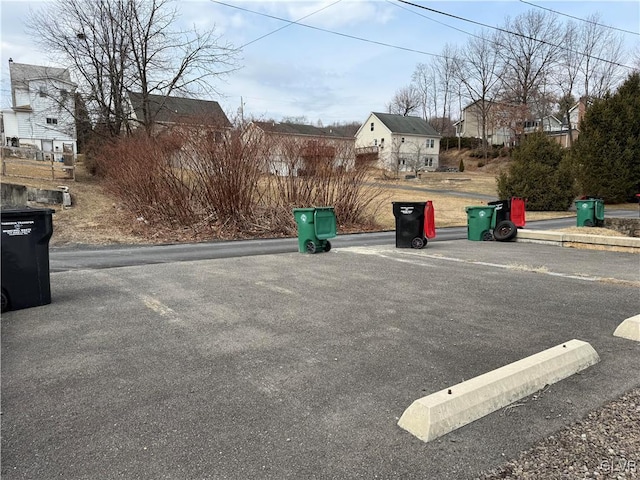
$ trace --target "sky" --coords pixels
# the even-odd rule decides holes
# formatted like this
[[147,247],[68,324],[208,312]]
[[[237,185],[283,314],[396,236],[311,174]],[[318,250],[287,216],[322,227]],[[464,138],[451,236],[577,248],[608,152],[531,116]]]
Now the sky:
[[[418,63],[431,63],[447,44],[463,46],[470,35],[484,28],[476,23],[501,26],[507,16],[513,18],[529,10],[552,9],[561,21],[569,21],[568,15],[583,19],[591,14],[600,13],[602,23],[620,29],[629,50],[640,48],[640,0],[584,1],[513,0],[491,1],[411,1],[442,13],[423,10],[395,0],[314,0],[292,1],[183,0],[175,3],[179,10],[181,27],[214,30],[221,40],[241,49],[237,61],[239,69],[213,83],[217,93],[206,99],[217,100],[230,118],[236,118],[241,108],[245,118],[280,120],[284,117],[305,117],[309,123],[364,122],[371,111],[384,111],[397,90],[408,85]],[[10,106],[8,58],[20,63],[66,67],[49,54],[40,50],[23,23],[30,9],[42,8],[47,1],[0,1],[1,30],[0,35],[0,104],[3,109]]]

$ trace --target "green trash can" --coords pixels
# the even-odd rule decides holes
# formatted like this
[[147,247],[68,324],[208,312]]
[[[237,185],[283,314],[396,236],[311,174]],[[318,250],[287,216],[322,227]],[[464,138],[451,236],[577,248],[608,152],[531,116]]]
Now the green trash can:
[[336,236],[337,232],[335,212],[333,207],[317,207],[313,208],[297,208],[292,210],[297,224],[299,253],[314,253],[323,251],[328,252],[331,248],[331,243],[327,240]]
[[493,239],[492,231],[495,227],[496,221],[495,211],[496,207],[495,205],[489,205],[485,206],[474,206],[464,207],[467,214],[468,240],[477,241],[487,241]]
[[604,222],[604,203],[602,199],[592,198],[582,199],[575,202],[577,215],[577,227],[584,227],[603,226]]

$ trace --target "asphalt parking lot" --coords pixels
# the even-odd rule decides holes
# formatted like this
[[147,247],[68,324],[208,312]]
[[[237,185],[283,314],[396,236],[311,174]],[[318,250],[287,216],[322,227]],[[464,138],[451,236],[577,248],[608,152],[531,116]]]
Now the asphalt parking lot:
[[[307,479],[395,478],[410,479],[465,479],[500,463],[639,383],[640,344],[611,335],[622,320],[640,313],[640,256],[632,254],[569,249],[542,244],[453,241],[435,241],[419,252],[386,246],[337,248],[328,253],[313,255],[293,253],[108,269],[51,273],[52,305],[2,314],[2,479]],[[411,401],[574,338],[589,342],[600,355],[601,363],[556,384],[514,409],[503,409],[429,443],[423,443],[395,424]]]

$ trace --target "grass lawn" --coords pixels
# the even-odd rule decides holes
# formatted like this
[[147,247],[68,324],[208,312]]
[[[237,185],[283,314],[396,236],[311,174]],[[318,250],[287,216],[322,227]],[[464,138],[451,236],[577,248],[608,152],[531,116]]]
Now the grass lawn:
[[[40,188],[54,189],[62,184],[68,186],[72,196],[73,206],[64,210],[61,206],[55,206],[54,225],[54,234],[50,244],[54,246],[72,243],[102,244],[117,243],[161,243],[167,241],[188,241],[189,232],[185,231],[184,238],[175,236],[165,237],[163,232],[153,231],[145,227],[142,221],[123,209],[118,200],[110,195],[97,180],[86,172],[82,163],[77,164],[76,181],[69,179],[51,179],[51,169],[42,168],[37,173],[29,161],[25,166],[28,171],[20,172],[14,164],[10,173],[43,178],[23,178],[15,176],[2,176],[2,182],[20,184]],[[395,201],[424,202],[433,201],[437,228],[453,226],[465,226],[467,222],[465,206],[486,205],[487,201],[482,195],[496,196],[495,174],[475,171],[460,173],[437,172],[421,174],[421,178],[407,180],[403,178],[395,180],[384,179],[380,172],[373,172],[368,181],[371,185],[363,187],[379,194],[379,207],[371,212],[381,230],[392,230],[396,227],[391,203]],[[527,220],[534,220],[572,216],[576,212],[527,212]],[[467,198],[439,193],[422,192],[409,189],[418,187],[433,190],[445,190],[478,194],[478,198]],[[616,209],[639,209],[637,204],[615,205]]]

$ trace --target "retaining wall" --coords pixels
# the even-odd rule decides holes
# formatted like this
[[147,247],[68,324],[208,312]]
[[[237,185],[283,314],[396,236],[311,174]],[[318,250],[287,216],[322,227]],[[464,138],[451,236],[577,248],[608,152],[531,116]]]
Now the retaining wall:
[[640,237],[640,218],[607,218],[605,215],[604,227],[610,229],[615,230],[626,236],[633,237]]

